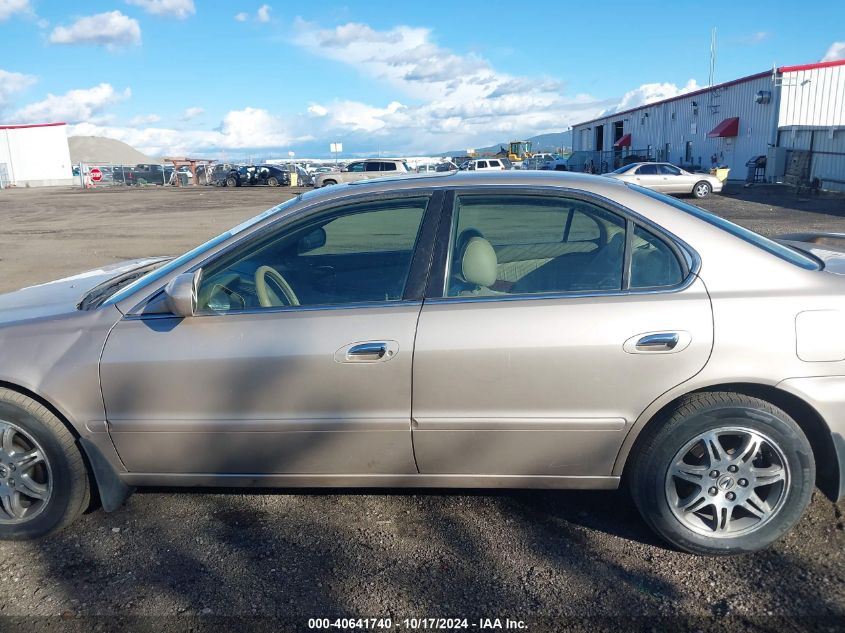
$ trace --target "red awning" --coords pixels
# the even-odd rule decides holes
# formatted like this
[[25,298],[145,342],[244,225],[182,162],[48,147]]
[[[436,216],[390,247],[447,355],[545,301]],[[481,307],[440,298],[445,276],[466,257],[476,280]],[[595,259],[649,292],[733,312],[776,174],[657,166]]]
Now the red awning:
[[629,147],[631,146],[631,133],[622,136],[619,140],[614,143],[614,148]]
[[738,136],[739,128],[739,117],[732,117],[724,120],[707,134],[709,138],[729,137],[734,137]]

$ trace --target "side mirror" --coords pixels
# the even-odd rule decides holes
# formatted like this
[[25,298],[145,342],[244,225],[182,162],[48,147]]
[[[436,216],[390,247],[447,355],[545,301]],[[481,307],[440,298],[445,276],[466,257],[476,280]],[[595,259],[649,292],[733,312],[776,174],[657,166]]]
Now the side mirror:
[[297,250],[298,254],[303,254],[322,247],[326,244],[327,236],[325,229],[323,227],[319,227],[302,237],[297,244]]
[[179,275],[174,278],[166,285],[164,290],[165,296],[165,304],[168,310],[175,315],[181,317],[191,317],[195,315],[197,307],[197,294],[202,271],[199,269],[192,273],[184,273]]

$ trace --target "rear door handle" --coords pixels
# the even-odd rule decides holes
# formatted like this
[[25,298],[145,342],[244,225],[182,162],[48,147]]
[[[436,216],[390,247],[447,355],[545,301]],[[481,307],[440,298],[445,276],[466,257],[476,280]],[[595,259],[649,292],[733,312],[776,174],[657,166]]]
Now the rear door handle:
[[399,344],[395,341],[388,340],[386,341],[369,341],[350,344],[343,347],[336,351],[334,357],[336,362],[345,363],[354,363],[385,362],[390,360],[398,354]]
[[364,343],[352,346],[347,353],[348,359],[376,360],[381,359],[387,352],[387,344],[382,342],[374,342],[370,343]]
[[666,333],[651,334],[642,337],[637,341],[635,346],[638,351],[669,351],[674,349],[677,345],[679,341],[678,333],[668,332]]
[[660,331],[640,333],[626,340],[622,347],[624,351],[631,354],[668,354],[681,352],[690,345],[692,338],[688,331],[680,330],[676,331]]

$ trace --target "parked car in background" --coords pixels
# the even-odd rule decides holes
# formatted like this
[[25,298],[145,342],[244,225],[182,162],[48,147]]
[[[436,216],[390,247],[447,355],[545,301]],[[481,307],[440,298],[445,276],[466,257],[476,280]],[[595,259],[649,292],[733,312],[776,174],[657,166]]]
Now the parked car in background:
[[251,165],[232,168],[223,173],[217,173],[215,183],[221,186],[233,187],[267,185],[273,187],[290,185],[290,176],[286,169],[275,165]]
[[541,171],[569,171],[568,163],[567,159],[562,158],[558,158],[558,159],[547,161],[541,164],[537,169]]
[[418,173],[436,173],[437,169],[436,164],[432,163],[425,163],[417,166],[416,171]]
[[444,161],[439,163],[435,167],[435,171],[440,173],[444,172],[459,171],[459,166],[455,163],[451,161]]
[[613,489],[625,484],[646,522],[673,546],[699,555],[745,554],[775,542],[798,523],[816,487],[836,501],[845,497],[845,337],[845,237],[804,234],[773,241],[677,199],[617,179],[584,175],[513,171],[394,179],[317,190],[296,197],[172,260],[157,258],[129,261],[0,296],[0,538],[27,539],[57,531],[82,515],[94,498],[108,511],[119,510],[135,486],[398,487]]
[[264,165],[257,166],[253,183],[253,185],[266,185],[271,187],[286,186],[290,186],[291,179],[287,166],[281,165]]
[[714,192],[722,192],[723,182],[711,174],[692,173],[668,163],[639,162],[624,166],[612,172],[605,174],[605,176],[640,185],[649,189],[663,193],[674,194],[688,194],[698,198],[704,198]]
[[[293,168],[297,175],[297,186],[302,187],[309,187],[314,185],[314,176],[299,164],[294,164]],[[276,167],[288,174],[288,183],[289,185],[292,181],[290,177],[291,164],[277,164]]]
[[507,169],[502,159],[496,158],[485,158],[483,159],[472,159],[466,162],[466,171],[503,171]]
[[410,169],[405,161],[401,159],[365,159],[367,160],[355,161],[350,163],[338,172],[331,172],[319,174],[315,177],[314,186],[320,187],[394,175],[401,175],[411,173]]
[[255,177],[255,166],[240,166],[238,167],[232,167],[222,173],[218,173],[216,177],[216,184],[222,186],[235,187],[251,185]]
[[164,185],[168,183],[170,176],[173,172],[173,166],[165,166],[158,164],[138,164],[135,168],[135,175],[137,180],[137,184],[141,185],[146,184]]

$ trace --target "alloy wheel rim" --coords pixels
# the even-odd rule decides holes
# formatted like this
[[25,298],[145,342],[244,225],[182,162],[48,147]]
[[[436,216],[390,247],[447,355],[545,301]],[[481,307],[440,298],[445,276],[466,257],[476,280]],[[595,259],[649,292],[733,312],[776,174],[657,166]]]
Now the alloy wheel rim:
[[17,524],[32,520],[46,508],[52,495],[53,485],[52,471],[43,449],[31,435],[20,427],[8,421],[0,420],[0,524]]
[[697,188],[697,193],[699,197],[704,197],[707,193],[707,187],[704,185],[699,185]]
[[760,432],[741,427],[723,427],[701,433],[678,451],[673,458],[665,475],[665,494],[673,515],[687,528],[699,534],[720,538],[732,538],[757,531],[777,515],[786,499],[790,478],[788,464],[782,450],[772,439]]

